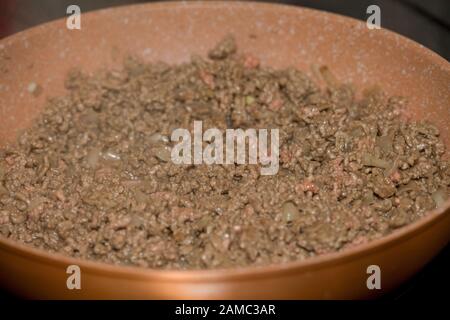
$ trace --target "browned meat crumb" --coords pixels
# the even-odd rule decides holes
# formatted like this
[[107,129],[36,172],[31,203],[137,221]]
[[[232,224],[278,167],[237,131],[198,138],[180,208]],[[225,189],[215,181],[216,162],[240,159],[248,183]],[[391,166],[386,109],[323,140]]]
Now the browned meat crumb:
[[[326,67],[320,68],[328,87],[322,90],[301,71],[293,69],[275,70],[260,66],[257,57],[237,55],[233,39],[228,37],[209,53],[210,61],[197,57],[192,62],[174,66],[158,63],[146,64],[129,58],[121,71],[113,70],[88,76],[80,72],[71,73],[66,81],[69,95],[51,100],[36,123],[20,137],[16,145],[0,151],[0,235],[37,247],[77,257],[114,263],[157,268],[193,269],[262,265],[299,260],[357,245],[385,235],[420,218],[447,198],[450,180],[449,163],[441,159],[445,149],[437,130],[432,124],[402,121],[399,114],[406,101],[398,97],[386,97],[379,89],[368,90],[362,100],[355,100],[353,88],[336,80]],[[194,120],[202,120],[205,127],[230,128],[280,128],[280,170],[276,176],[260,176],[258,165],[175,165],[170,160],[170,134],[174,128],[191,128]]]

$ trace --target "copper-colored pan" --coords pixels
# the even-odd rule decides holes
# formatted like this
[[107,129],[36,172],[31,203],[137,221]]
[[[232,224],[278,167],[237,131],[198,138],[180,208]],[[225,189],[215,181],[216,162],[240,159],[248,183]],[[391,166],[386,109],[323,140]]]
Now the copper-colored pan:
[[[409,97],[410,117],[430,119],[439,127],[446,144],[450,146],[450,109],[450,66],[448,62],[420,45],[387,30],[369,30],[364,23],[328,13],[280,5],[231,2],[211,2],[177,3],[172,2],[124,7],[82,14],[80,30],[67,30],[65,20],[59,20],[22,32],[0,41],[0,140],[3,145],[13,140],[19,130],[27,126],[41,109],[47,97],[64,94],[63,80],[68,69],[77,66],[89,71],[104,67],[119,67],[123,57],[131,52],[148,60],[162,60],[173,63],[187,60],[192,52],[203,54],[225,34],[232,33],[236,36],[241,50],[259,56],[264,64],[279,67],[291,65],[306,70],[313,64],[327,64],[339,78],[353,81],[360,89],[378,83],[390,94],[397,94]],[[396,286],[416,272],[444,247],[450,239],[450,201],[436,210],[425,218],[386,237],[339,253],[326,255],[305,261],[257,268],[253,267],[210,271],[164,271],[115,266],[74,259],[41,251],[0,238],[0,284],[26,296],[45,298],[360,298],[378,295]],[[66,286],[66,267],[74,264],[81,267],[81,290],[68,290]],[[369,290],[366,285],[368,265],[378,265],[381,269],[381,290]],[[44,89],[38,97],[26,90],[32,81]]]

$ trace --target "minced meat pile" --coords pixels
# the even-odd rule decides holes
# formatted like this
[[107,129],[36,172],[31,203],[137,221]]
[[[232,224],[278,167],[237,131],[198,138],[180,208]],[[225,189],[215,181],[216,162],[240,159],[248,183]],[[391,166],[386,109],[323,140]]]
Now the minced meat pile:
[[[135,58],[126,59],[123,69],[103,71],[88,75],[76,70],[70,73],[66,82],[68,96],[51,99],[33,126],[21,135],[16,144],[0,149],[0,235],[47,251],[116,264],[169,269],[200,269],[272,264],[300,260],[358,245],[381,237],[424,216],[448,197],[450,182],[450,163],[442,158],[446,150],[436,127],[428,123],[403,120],[406,100],[400,97],[387,97],[377,86],[366,90],[357,99],[351,85],[339,82],[326,67],[314,68],[319,86],[303,72],[292,68],[277,70],[261,66],[256,56],[238,53],[233,38],[229,35],[212,50],[207,58],[193,56],[190,62],[177,65],[161,63],[144,63]],[[203,120],[203,128],[278,128],[280,135],[280,168],[276,175],[260,175],[260,165],[177,165],[170,160],[171,132],[176,128],[192,129],[193,120]]]

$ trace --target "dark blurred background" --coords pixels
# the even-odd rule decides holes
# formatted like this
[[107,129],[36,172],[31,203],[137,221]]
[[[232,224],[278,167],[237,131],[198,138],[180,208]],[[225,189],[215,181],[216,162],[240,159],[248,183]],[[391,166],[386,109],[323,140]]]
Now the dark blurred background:
[[[368,16],[366,10],[368,6],[374,4],[379,6],[381,10],[381,24],[383,28],[387,28],[410,38],[433,50],[448,60],[450,59],[450,0],[310,0],[286,0],[284,1],[264,1],[283,3],[308,7],[329,11],[356,18],[362,20],[366,20]],[[72,4],[76,4],[80,6],[82,13],[97,9],[114,6],[146,2],[137,0],[57,0],[22,0],[18,1],[8,0],[0,0],[0,38],[44,22],[65,16],[67,7]],[[448,299],[448,288],[450,288],[450,245],[422,271],[412,279],[400,288],[384,297],[385,300],[444,300]],[[8,299],[15,297],[0,290],[0,299]]]

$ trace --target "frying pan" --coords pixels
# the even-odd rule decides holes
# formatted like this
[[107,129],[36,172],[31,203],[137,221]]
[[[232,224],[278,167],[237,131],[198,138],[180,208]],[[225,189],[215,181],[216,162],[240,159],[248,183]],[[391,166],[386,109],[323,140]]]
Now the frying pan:
[[[432,121],[439,129],[446,145],[450,146],[449,112],[450,90],[450,66],[448,62],[419,44],[386,30],[368,29],[365,23],[338,15],[302,8],[274,4],[227,2],[168,2],[120,7],[81,14],[81,30],[67,30],[65,19],[50,22],[0,40],[0,144],[4,146],[12,142],[20,131],[27,127],[42,109],[47,98],[64,94],[63,80],[68,70],[77,67],[89,72],[103,68],[119,68],[124,57],[130,54],[139,56],[146,61],[162,60],[171,63],[187,61],[192,53],[204,54],[220,39],[228,33],[235,34],[240,50],[260,57],[263,64],[278,68],[290,66],[309,71],[312,64],[327,64],[339,79],[351,81],[359,90],[378,83],[389,95],[403,95],[409,98],[408,117]],[[259,299],[334,298],[343,299],[376,297],[394,288],[418,271],[450,241],[450,202],[446,202],[424,218],[383,238],[342,251],[302,261],[259,267],[244,267],[222,270],[158,270],[111,265],[81,260],[39,250],[1,238],[0,243],[0,285],[23,296],[35,298],[130,298],[189,299],[212,298]],[[81,290],[69,290],[66,285],[68,265],[78,265],[81,271]],[[367,288],[367,268],[372,265],[380,266],[381,290]],[[39,84],[41,95],[29,94],[29,83]]]

